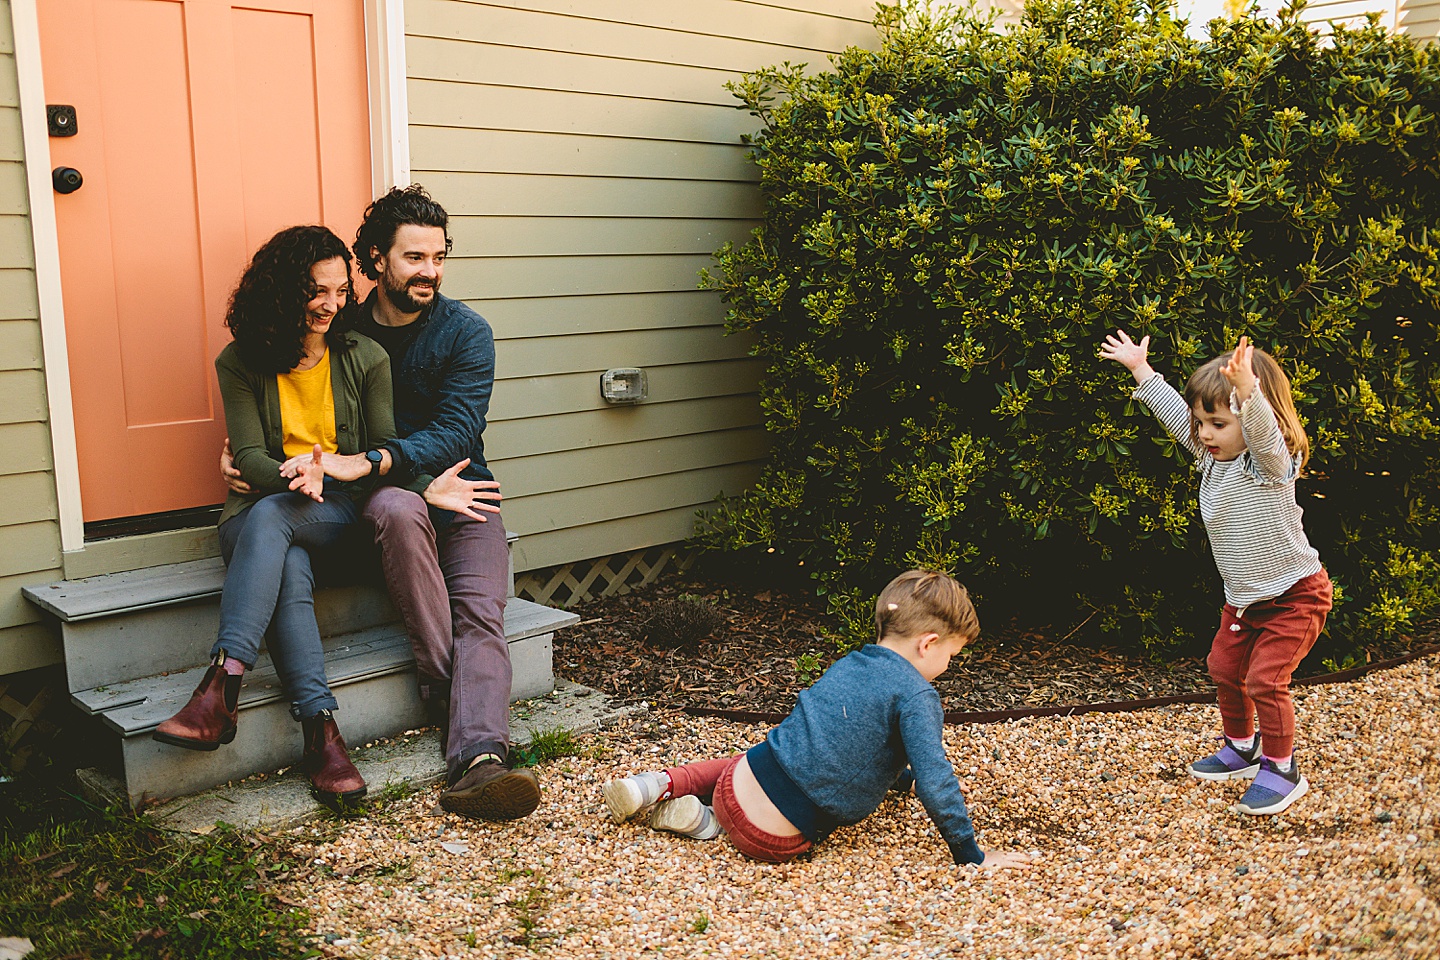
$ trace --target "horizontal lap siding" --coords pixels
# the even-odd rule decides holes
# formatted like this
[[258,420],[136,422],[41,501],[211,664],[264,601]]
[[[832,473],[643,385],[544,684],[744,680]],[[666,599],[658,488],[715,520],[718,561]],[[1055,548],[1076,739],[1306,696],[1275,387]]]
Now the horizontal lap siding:
[[1440,2],[1413,2],[1401,4],[1399,12],[1399,29],[1419,42],[1436,40],[1440,33]]
[[5,452],[0,458],[0,675],[60,661],[60,648],[52,633],[41,624],[38,611],[21,598],[20,589],[26,585],[62,579],[58,513],[46,403],[33,244],[31,234],[10,3],[0,0],[0,449]]
[[[828,68],[828,55],[850,45],[874,46],[873,3],[854,0],[575,0],[410,0],[406,3],[411,155],[413,173],[451,212],[455,248],[446,269],[445,290],[486,315],[497,335],[497,372],[486,451],[506,491],[506,526],[519,535],[516,569],[531,569],[684,539],[692,533],[696,509],[753,485],[768,445],[754,393],[762,364],[748,355],[749,339],[723,335],[724,307],[715,293],[698,290],[699,273],[720,245],[747,241],[761,212],[755,173],[741,138],[760,126],[723,87],[743,72],[787,60]],[[643,366],[649,375],[649,401],[634,407],[614,408],[599,398],[599,373],[620,366]]]
[[1317,0],[1307,5],[1301,14],[1302,19],[1323,33],[1328,33],[1327,23],[1332,22],[1351,27],[1364,26],[1368,14],[1378,14],[1380,26],[1397,30],[1420,43],[1436,40],[1440,33],[1440,0]]
[[1394,0],[1316,0],[1305,7],[1300,18],[1323,33],[1328,33],[1327,23],[1331,21],[1348,26],[1362,25],[1369,13],[1379,14],[1381,24],[1390,28],[1393,24],[1395,8]]

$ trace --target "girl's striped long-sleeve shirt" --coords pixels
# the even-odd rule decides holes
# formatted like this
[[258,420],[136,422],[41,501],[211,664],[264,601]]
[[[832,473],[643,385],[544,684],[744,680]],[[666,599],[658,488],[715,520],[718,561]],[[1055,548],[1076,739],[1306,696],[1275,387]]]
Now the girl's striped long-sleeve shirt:
[[1232,461],[1218,461],[1191,437],[1191,413],[1181,394],[1157,373],[1136,388],[1133,395],[1159,419],[1173,437],[1195,456],[1201,479],[1199,497],[1201,515],[1224,586],[1226,601],[1242,613],[1252,604],[1279,596],[1298,581],[1323,569],[1317,552],[1309,543],[1301,523],[1302,511],[1296,500],[1295,486],[1301,465],[1299,456],[1290,454],[1272,408],[1257,384],[1249,400],[1237,409],[1232,391],[1231,410],[1237,415],[1248,450]]

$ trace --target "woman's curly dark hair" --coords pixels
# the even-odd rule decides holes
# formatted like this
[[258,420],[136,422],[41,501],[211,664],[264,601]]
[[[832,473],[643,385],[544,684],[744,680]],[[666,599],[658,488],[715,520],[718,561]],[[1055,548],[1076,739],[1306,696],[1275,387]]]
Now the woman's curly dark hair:
[[[307,333],[306,305],[314,295],[311,271],[316,264],[339,257],[345,262],[348,280],[353,282],[349,252],[343,241],[325,226],[295,226],[279,231],[254,254],[230,299],[225,321],[235,341],[241,360],[252,370],[263,373],[284,373],[296,367],[304,357],[303,341]],[[343,334],[349,327],[354,298],[353,292],[327,332],[326,341],[332,349],[343,350],[346,344]]]
[[372,248],[383,257],[392,246],[399,227],[403,225],[438,227],[445,231],[447,254],[453,245],[448,232],[448,213],[419,183],[404,187],[395,187],[371,203],[365,211],[353,247],[354,254],[363,274],[371,280],[377,280],[379,275],[371,255]]

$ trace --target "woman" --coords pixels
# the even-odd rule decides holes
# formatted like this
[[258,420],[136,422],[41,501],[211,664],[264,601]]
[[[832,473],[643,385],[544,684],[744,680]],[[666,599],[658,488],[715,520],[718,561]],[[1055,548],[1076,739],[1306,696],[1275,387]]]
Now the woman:
[[[350,760],[332,713],[338,706],[326,680],[323,650],[313,607],[313,576],[309,551],[335,545],[356,518],[376,476],[345,482],[325,476],[323,453],[350,455],[372,450],[393,436],[392,384],[388,356],[376,342],[345,329],[352,286],[347,246],[333,233],[320,225],[283,229],[257,251],[231,298],[225,321],[234,338],[215,360],[235,465],[253,493],[229,493],[218,524],[221,553],[228,567],[212,664],[186,706],[155,729],[155,740],[191,749],[212,750],[235,739],[238,696],[244,671],[254,665],[267,627],[273,625],[271,655],[304,738],[303,763],[316,793],[326,803],[363,798],[367,786]],[[281,469],[287,460],[301,465],[285,471]]]

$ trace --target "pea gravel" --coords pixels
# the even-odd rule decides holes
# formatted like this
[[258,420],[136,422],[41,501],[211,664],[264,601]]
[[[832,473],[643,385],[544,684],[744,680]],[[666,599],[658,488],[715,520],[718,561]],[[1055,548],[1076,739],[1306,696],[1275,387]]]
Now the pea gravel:
[[605,814],[599,786],[612,776],[739,751],[759,740],[766,728],[664,713],[645,717],[580,740],[584,754],[542,764],[544,800],[535,815],[510,825],[471,822],[441,812],[435,788],[401,797],[356,820],[311,823],[282,838],[297,869],[275,888],[286,900],[308,907],[324,956],[355,958],[525,957],[784,957],[1167,958],[1440,957],[1440,849],[1436,836],[1440,746],[1440,655],[1349,683],[1307,688],[1296,694],[1300,725],[1297,756],[1313,790],[1281,817],[1252,818],[1230,811],[1246,783],[1201,783],[1184,773],[1188,762],[1214,749],[1215,707],[1190,706],[946,728],[946,745],[963,784],[982,848],[1036,851],[1040,862],[1026,873],[957,868],[916,799],[894,797],[863,824],[838,831],[810,857],[783,866],[748,862],[723,840],[706,844],[652,831],[640,820],[616,827]]

